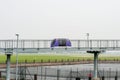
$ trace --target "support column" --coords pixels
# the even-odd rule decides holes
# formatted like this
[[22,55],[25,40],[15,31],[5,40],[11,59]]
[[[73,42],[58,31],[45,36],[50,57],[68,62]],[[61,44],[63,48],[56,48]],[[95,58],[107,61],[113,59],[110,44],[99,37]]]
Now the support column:
[[92,80],[100,80],[98,77],[98,57],[99,53],[103,52],[101,51],[93,51],[89,50],[91,51],[87,51],[87,53],[91,53],[94,54],[94,75]]
[[7,54],[7,58],[6,65],[6,80],[10,80],[10,60],[11,54]]
[[94,53],[94,76],[93,80],[99,80],[98,77],[98,54],[100,53]]

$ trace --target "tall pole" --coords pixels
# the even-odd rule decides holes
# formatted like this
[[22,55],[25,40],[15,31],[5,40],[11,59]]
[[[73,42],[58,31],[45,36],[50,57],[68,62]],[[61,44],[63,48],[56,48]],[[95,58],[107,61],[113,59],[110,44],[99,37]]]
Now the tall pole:
[[87,47],[89,47],[89,33],[86,33],[87,37]]
[[16,34],[17,38],[16,51],[16,80],[17,80],[18,76],[18,44],[19,38],[19,34]]

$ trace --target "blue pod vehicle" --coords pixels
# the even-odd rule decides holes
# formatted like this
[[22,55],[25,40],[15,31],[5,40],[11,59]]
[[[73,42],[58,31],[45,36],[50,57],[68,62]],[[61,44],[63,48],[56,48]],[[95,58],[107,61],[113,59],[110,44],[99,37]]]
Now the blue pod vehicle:
[[51,45],[51,47],[68,47],[66,46],[71,47],[71,41],[68,39],[61,38],[57,38],[57,39],[52,40]]

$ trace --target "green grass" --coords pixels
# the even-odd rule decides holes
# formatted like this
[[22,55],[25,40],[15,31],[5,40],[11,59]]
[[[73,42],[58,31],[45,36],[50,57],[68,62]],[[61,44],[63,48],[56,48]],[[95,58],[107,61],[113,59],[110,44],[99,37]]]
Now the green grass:
[[[74,61],[72,60],[77,61],[78,59],[81,60],[93,60],[93,55],[78,55],[80,54],[74,55],[64,55],[50,54],[19,54],[18,57],[19,62],[18,60],[19,63],[28,62],[47,62],[51,61],[49,62],[62,61],[69,61],[67,60],[72,61]],[[112,56],[114,57],[110,56],[99,56],[99,60],[120,60],[120,56]],[[5,63],[6,61],[6,55],[2,54],[0,54],[0,63]],[[15,54],[11,56],[11,63],[15,63],[16,61],[16,55]]]
[[[24,61],[29,62],[35,62],[33,61],[38,62],[50,62],[48,61],[53,62],[55,62],[55,60],[58,61],[63,61],[61,60],[66,61],[69,59],[69,61],[72,61],[74,58],[74,60],[78,60],[78,59],[82,60],[84,58],[79,57],[75,57],[74,55],[74,57],[70,56],[60,55],[53,55],[47,54],[49,55],[39,54],[35,55],[37,54],[33,55],[32,53],[31,55],[23,54],[25,55],[20,54],[18,55],[19,63],[26,62]],[[0,57],[0,63],[5,63],[6,59],[6,56],[1,54]],[[16,55],[12,55],[11,58],[11,63],[15,63],[16,61]]]

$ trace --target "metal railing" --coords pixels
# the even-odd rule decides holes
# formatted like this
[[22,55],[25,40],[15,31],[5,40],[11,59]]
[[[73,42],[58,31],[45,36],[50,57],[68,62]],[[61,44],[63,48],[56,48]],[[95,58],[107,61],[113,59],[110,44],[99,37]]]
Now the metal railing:
[[[118,49],[119,51],[120,47],[120,40],[70,40],[72,45],[71,48],[84,49],[107,49],[105,50],[109,49],[114,50],[114,49]],[[34,48],[38,49],[47,48],[45,49],[50,48],[52,47],[50,47],[51,43],[52,40],[19,40],[18,43],[18,48],[27,49],[27,48],[31,49],[29,48],[36,49]],[[17,40],[0,40],[0,49],[5,49],[9,48],[16,49]]]

